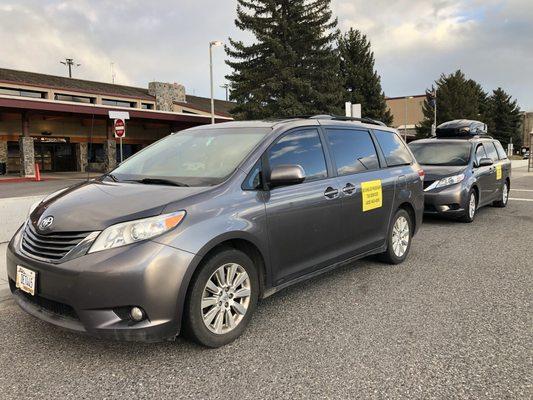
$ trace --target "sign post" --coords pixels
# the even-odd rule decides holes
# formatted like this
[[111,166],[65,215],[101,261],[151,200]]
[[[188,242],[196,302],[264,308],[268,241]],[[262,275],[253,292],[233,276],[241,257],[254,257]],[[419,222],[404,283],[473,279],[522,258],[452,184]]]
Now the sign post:
[[123,158],[123,148],[122,143],[124,135],[125,137],[126,132],[125,127],[125,123],[123,119],[115,119],[114,122],[114,130],[115,138],[119,137],[120,149],[120,161],[122,164]]
[[122,142],[123,136],[124,138],[126,134],[126,130],[125,121],[130,119],[129,112],[119,111],[109,111],[109,118],[114,120],[113,129],[115,138],[119,138],[120,154],[120,162],[124,161],[123,160],[123,151]]

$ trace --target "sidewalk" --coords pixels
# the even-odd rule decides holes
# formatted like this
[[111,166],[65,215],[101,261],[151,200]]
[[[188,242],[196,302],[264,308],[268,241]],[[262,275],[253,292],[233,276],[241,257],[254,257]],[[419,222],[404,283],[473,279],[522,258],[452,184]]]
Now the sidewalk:
[[10,293],[7,274],[6,265],[6,257],[7,243],[2,243],[0,246],[0,302],[4,301],[11,297],[11,293]]

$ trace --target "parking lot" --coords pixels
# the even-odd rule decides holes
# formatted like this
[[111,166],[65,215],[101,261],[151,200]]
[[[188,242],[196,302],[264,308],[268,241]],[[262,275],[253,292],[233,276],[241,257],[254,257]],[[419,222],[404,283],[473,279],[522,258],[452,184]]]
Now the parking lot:
[[533,175],[515,174],[508,208],[503,209],[488,207],[481,209],[473,225],[428,217],[414,241],[410,257],[403,265],[391,266],[365,259],[285,290],[261,302],[248,329],[240,339],[223,348],[207,350],[184,340],[155,344],[111,342],[67,333],[25,314],[10,300],[0,303],[0,390],[3,398],[163,398],[455,398],[531,398],[533,361],[531,326],[531,289],[533,285]]

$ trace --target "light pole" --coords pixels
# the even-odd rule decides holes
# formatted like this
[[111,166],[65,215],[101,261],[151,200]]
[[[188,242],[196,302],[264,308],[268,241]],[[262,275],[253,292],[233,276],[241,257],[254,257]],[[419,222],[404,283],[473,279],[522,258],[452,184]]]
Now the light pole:
[[218,46],[222,45],[222,41],[212,41],[209,43],[209,47],[210,69],[210,85],[211,107],[211,124],[215,123],[214,99],[214,94],[213,73],[212,48]]
[[74,59],[70,58],[66,58],[65,61],[60,61],[60,63],[68,67],[69,77],[70,78],[72,78],[72,67],[74,66],[78,67],[82,64],[76,63],[75,63]]
[[404,141],[407,142],[407,113],[408,101],[409,99],[413,99],[413,96],[406,96],[405,99],[405,103],[404,128]]
[[229,99],[229,86],[230,88],[229,84],[226,83],[226,84],[221,85],[220,87],[224,89],[225,89],[225,100],[228,101]]

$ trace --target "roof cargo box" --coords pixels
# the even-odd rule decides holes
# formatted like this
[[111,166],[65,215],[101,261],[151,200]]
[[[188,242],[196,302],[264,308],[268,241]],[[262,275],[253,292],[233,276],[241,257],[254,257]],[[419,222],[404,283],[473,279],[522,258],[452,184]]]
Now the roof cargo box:
[[464,137],[470,137],[480,135],[487,135],[487,126],[485,123],[478,121],[461,119],[459,120],[454,120],[445,122],[437,126],[436,133],[437,138]]

